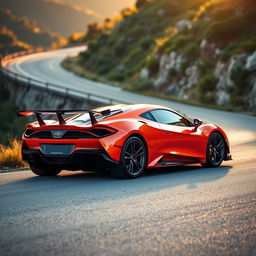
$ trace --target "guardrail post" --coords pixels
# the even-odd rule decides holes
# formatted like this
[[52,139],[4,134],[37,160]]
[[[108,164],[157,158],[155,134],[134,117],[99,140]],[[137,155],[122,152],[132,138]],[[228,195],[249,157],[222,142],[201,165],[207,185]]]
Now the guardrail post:
[[67,96],[69,93],[69,88],[67,88],[65,90]]

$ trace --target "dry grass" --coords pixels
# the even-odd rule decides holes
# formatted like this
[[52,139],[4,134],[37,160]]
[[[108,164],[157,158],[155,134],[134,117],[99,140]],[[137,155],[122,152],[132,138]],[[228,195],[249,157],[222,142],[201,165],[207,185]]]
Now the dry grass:
[[15,167],[13,168],[20,167],[24,167],[27,165],[22,161],[21,152],[21,143],[17,139],[13,139],[11,140],[10,141],[9,146],[5,146],[0,144],[0,167]]

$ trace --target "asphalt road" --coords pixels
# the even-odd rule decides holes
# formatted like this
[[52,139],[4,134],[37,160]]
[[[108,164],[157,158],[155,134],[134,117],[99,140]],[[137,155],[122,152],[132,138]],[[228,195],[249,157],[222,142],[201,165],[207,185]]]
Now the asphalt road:
[[104,94],[118,97],[131,102],[148,102],[170,106],[188,115],[219,124],[226,130],[231,142],[231,148],[234,160],[225,163],[219,168],[207,169],[196,165],[150,170],[143,177],[133,180],[118,180],[95,173],[71,172],[63,172],[57,177],[36,177],[30,171],[0,174],[0,255],[187,255],[256,255],[256,118],[244,115],[194,107],[133,94],[111,87],[80,78],[60,68],[59,63],[68,54],[75,54],[79,49],[74,48],[46,53],[42,53],[15,59],[8,67],[23,74],[69,86],[78,86],[83,89],[100,93],[104,90]]

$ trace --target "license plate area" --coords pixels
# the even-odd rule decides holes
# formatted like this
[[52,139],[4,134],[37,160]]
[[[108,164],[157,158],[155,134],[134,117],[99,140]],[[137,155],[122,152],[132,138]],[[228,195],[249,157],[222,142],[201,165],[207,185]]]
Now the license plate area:
[[51,155],[66,156],[71,154],[75,146],[74,144],[41,144],[42,153],[46,155]]

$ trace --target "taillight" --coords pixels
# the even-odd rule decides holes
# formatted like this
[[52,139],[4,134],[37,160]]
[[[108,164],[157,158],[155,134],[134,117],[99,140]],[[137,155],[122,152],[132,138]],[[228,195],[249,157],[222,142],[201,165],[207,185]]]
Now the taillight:
[[91,131],[90,129],[90,133],[91,133],[98,137],[104,137],[109,136],[117,132],[116,131],[116,130],[112,128],[106,127],[94,127]]

